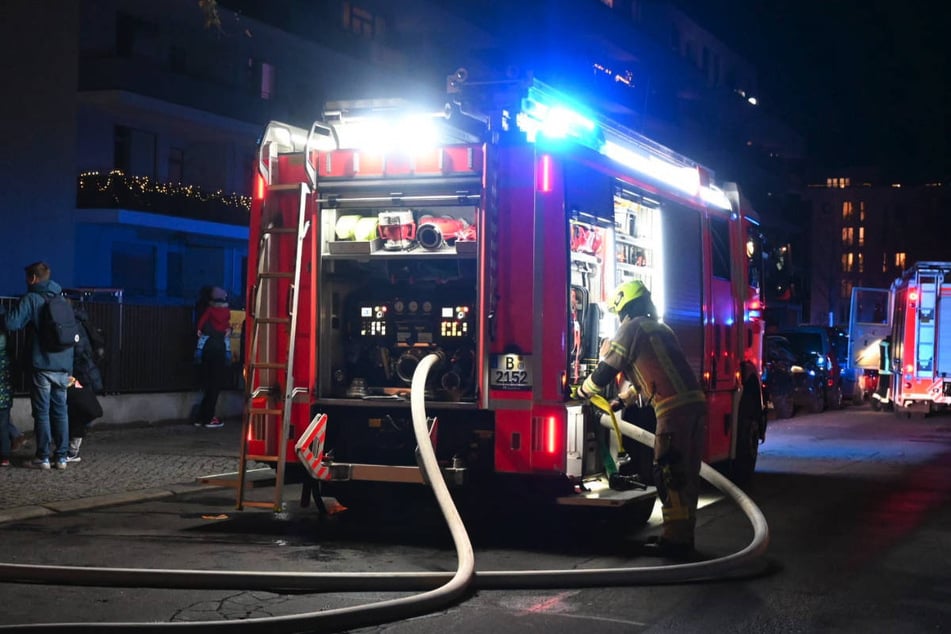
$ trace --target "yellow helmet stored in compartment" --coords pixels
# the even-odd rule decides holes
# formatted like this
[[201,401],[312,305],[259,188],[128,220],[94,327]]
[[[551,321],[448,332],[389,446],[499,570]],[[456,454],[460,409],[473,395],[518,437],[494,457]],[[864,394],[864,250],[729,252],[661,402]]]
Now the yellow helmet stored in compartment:
[[609,312],[619,314],[632,301],[642,297],[650,295],[649,291],[643,283],[639,280],[629,280],[619,285],[614,292],[613,299],[609,307]]

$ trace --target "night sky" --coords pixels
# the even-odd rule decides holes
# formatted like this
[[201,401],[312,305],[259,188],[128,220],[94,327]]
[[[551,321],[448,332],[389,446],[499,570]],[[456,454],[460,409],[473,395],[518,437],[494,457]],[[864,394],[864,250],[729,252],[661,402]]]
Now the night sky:
[[676,0],[678,4],[725,43],[754,62],[759,70],[762,107],[773,109],[803,134],[813,156],[830,169],[864,165],[881,169],[883,179],[932,181],[947,180],[951,173],[951,125],[949,115],[951,13],[946,2],[875,0],[836,0],[791,2],[786,0]]

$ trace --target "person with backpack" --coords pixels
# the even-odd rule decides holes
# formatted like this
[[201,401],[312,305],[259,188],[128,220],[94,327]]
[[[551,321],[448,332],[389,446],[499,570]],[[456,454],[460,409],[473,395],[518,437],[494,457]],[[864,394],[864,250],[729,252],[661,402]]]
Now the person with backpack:
[[45,470],[52,468],[65,469],[67,465],[68,439],[67,391],[73,366],[74,348],[79,339],[78,327],[70,304],[62,295],[62,287],[52,279],[49,265],[39,260],[25,267],[25,276],[28,291],[6,317],[6,326],[11,332],[27,328],[32,336],[30,358],[32,369],[32,381],[30,393],[36,443],[35,459],[28,463],[30,467]]
[[102,375],[98,365],[104,356],[105,339],[101,330],[91,322],[87,313],[81,306],[75,306],[73,311],[79,327],[79,340],[74,349],[74,358],[72,376],[67,392],[67,407],[69,426],[69,446],[67,454],[67,462],[81,462],[79,453],[85,437],[88,424],[104,414],[96,394],[104,390]]

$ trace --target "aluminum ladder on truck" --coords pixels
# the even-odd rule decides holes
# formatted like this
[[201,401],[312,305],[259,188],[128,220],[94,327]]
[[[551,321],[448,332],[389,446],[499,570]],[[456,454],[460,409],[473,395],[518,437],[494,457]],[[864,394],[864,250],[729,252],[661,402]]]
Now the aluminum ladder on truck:
[[[257,275],[251,297],[251,335],[246,364],[247,372],[237,490],[237,510],[247,507],[272,508],[275,512],[282,511],[287,447],[291,429],[291,411],[296,397],[310,393],[307,387],[297,387],[294,378],[295,350],[304,241],[313,239],[311,223],[307,213],[307,202],[313,190],[308,183],[270,185],[262,213],[258,251]],[[247,484],[247,466],[249,461],[272,464],[276,471],[273,501],[254,501],[245,499]]]

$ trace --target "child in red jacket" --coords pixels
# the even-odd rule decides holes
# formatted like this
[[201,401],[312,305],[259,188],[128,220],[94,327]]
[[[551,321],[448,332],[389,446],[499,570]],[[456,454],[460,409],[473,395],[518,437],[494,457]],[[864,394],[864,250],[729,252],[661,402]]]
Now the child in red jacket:
[[198,340],[195,355],[195,362],[200,364],[204,346],[210,336],[214,335],[223,337],[224,341],[227,361],[231,361],[231,342],[230,309],[225,291],[218,287],[214,287],[211,292],[208,305],[197,321]]

